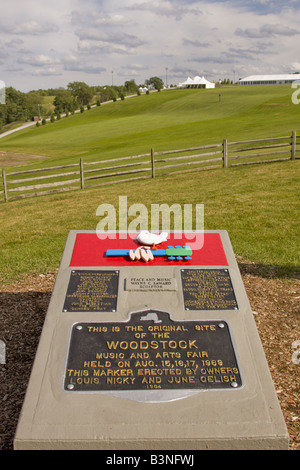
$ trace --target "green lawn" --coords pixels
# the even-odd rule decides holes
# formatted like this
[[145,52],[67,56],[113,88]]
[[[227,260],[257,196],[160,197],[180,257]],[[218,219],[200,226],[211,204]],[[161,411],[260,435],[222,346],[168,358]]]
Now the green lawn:
[[132,98],[103,105],[80,114],[68,117],[39,128],[33,127],[0,140],[0,150],[46,156],[44,160],[32,161],[32,168],[51,166],[78,162],[79,157],[83,157],[85,162],[149,152],[152,146],[156,151],[189,147],[222,142],[223,138],[231,140],[242,140],[290,135],[293,130],[300,131],[299,118],[300,107],[292,103],[292,90],[290,86],[258,86],[256,87],[237,87],[217,88],[213,90],[170,90]]
[[198,204],[205,204],[205,229],[227,230],[239,261],[250,260],[266,268],[271,267],[276,275],[285,276],[293,276],[300,273],[299,264],[299,179],[300,160],[288,162],[195,172],[179,176],[173,176],[108,186],[98,189],[45,196],[0,204],[1,225],[0,230],[0,274],[2,282],[10,282],[27,273],[44,273],[58,267],[69,230],[95,230],[100,219],[96,215],[97,206],[104,203],[112,204],[118,209],[119,195],[128,197],[128,206],[135,203],[142,203],[146,205],[150,216],[152,204]]
[[[276,275],[293,276],[299,272],[299,160],[288,162],[201,171],[103,187],[9,202],[0,204],[0,280],[10,282],[27,273],[43,273],[58,267],[69,230],[95,230],[99,219],[96,215],[97,206],[103,203],[113,204],[117,209],[119,195],[128,196],[128,204],[145,203],[150,213],[150,204],[205,204],[205,229],[227,230],[239,260],[249,260],[265,268],[271,267]],[[79,162],[79,157],[83,157],[85,162],[149,152],[151,147],[158,151],[196,146],[221,142],[225,138],[233,141],[291,135],[292,129],[300,133],[299,107],[291,103],[292,89],[288,86],[258,86],[254,87],[230,87],[211,90],[170,90],[107,104],[38,128],[34,127],[17,133],[0,140],[0,150],[4,151],[45,156],[41,159],[30,160],[22,169],[52,166]],[[7,172],[15,171],[12,166]]]

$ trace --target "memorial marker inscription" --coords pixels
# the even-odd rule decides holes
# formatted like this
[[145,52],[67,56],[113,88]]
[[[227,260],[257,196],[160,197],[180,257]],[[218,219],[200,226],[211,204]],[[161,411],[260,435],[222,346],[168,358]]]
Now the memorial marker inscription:
[[177,283],[175,278],[171,277],[150,277],[144,276],[146,277],[137,276],[139,277],[130,277],[126,279],[126,290],[129,291],[177,291]]
[[225,321],[173,321],[167,312],[150,311],[133,314],[129,322],[114,322],[80,323],[73,326],[65,378],[65,390],[88,391],[171,389],[221,389],[241,387],[242,382],[228,326]]
[[238,307],[229,273],[227,269],[182,269],[181,273],[185,310],[237,310]]
[[78,271],[72,270],[63,308],[63,312],[76,312],[85,311],[87,312],[108,311],[116,312],[118,293],[119,271],[92,271],[82,270]]

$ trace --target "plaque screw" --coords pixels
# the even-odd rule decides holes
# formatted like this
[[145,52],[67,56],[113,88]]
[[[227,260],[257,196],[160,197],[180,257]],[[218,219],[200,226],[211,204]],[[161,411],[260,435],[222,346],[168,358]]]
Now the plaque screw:
[[236,388],[238,387],[238,383],[234,381],[234,382],[231,383],[231,387]]
[[67,311],[67,309],[64,309],[63,312],[66,313]]
[[76,327],[77,330],[81,330],[84,328],[80,325],[79,325],[77,326]]
[[224,323],[220,323],[218,324],[219,328],[224,328],[225,327]]
[[72,384],[70,384],[66,387],[70,390],[73,390],[74,389],[74,385]]

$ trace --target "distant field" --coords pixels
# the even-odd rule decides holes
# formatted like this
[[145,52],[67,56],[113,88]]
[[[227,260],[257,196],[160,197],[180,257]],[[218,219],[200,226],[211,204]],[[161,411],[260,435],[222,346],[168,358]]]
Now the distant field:
[[0,151],[47,157],[38,161],[28,158],[32,168],[43,166],[67,164],[77,162],[81,156],[86,162],[90,161],[149,152],[152,146],[157,151],[195,146],[219,142],[226,138],[230,140],[243,140],[288,135],[294,130],[300,131],[299,114],[299,107],[293,104],[291,99],[293,91],[290,86],[258,86],[256,87],[235,87],[217,88],[213,90],[170,90],[132,98],[103,105],[80,114],[76,114],[39,128],[33,127],[2,139],[0,143]]

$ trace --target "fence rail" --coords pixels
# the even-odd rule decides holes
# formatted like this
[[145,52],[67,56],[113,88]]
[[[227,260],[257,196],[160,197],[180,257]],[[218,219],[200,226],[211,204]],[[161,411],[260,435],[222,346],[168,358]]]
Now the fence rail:
[[[70,190],[82,190],[115,183],[126,182],[206,169],[227,168],[243,165],[261,164],[299,159],[300,149],[300,138],[294,130],[290,136],[234,142],[229,142],[225,139],[220,143],[188,148],[163,151],[156,151],[152,148],[149,153],[85,163],[81,157],[78,163],[31,170],[17,171],[10,172],[3,169],[0,193],[5,201],[42,195],[47,195]],[[60,172],[67,169],[67,172]]]

